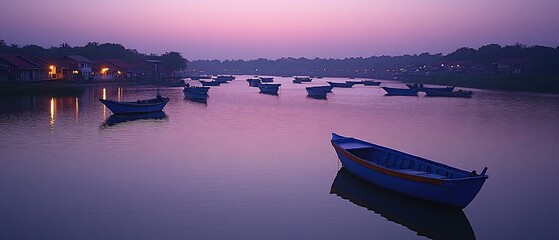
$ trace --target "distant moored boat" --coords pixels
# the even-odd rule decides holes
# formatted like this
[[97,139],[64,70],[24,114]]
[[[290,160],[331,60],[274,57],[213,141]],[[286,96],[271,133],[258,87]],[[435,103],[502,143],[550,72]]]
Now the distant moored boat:
[[349,88],[353,87],[354,83],[350,82],[349,83],[347,82],[342,83],[338,82],[334,82],[328,81],[328,85],[329,84],[333,87],[345,88]]
[[461,90],[448,92],[449,91],[430,90],[425,90],[426,96],[433,97],[450,97],[467,98],[471,98],[472,94],[473,94],[472,91],[465,91]]
[[418,92],[418,89],[405,89],[397,88],[385,87],[381,87],[388,93],[385,95],[390,96],[417,96]]

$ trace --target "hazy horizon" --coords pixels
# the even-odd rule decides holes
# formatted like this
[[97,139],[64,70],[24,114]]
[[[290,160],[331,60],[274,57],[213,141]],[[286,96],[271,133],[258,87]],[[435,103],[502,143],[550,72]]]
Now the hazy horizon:
[[388,1],[366,1],[362,0],[340,1],[303,1],[283,0],[230,2],[221,0],[195,0],[186,2],[171,0],[160,1],[155,4],[146,0],[113,2],[106,0],[91,2],[78,2],[63,0],[38,1],[23,0],[6,2],[0,10],[0,39],[19,45],[35,44],[46,48],[66,43],[72,46],[83,46],[89,42],[116,43],[143,53],[161,54],[170,51],[179,51],[189,60],[238,59],[248,60],[261,58],[276,59],[284,57],[335,58],[414,55],[426,52],[448,54],[462,47],[478,48],[488,44],[512,45],[519,43],[528,46],[538,45],[555,47],[559,45],[559,16],[554,11],[559,8],[559,2],[548,0],[524,1],[487,1],[451,2],[432,0],[420,2],[410,0]]

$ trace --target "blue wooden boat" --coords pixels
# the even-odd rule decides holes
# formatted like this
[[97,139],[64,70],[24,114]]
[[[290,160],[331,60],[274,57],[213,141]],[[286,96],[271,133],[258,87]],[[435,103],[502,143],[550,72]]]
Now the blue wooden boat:
[[308,77],[294,77],[293,83],[311,82],[312,80],[312,78]]
[[415,232],[420,236],[424,236],[430,239],[475,239],[475,234],[469,221],[462,209],[455,208],[429,201],[426,201],[385,189],[365,181],[352,174],[343,166],[338,172],[332,184],[330,193],[345,199],[358,206],[363,207],[375,213],[380,215],[390,221],[401,225]]
[[228,75],[219,75],[214,79],[217,81],[225,82],[234,80],[235,78],[234,76]]
[[218,86],[223,82],[215,81],[201,81],[203,80],[199,81],[203,86]]
[[388,93],[385,95],[390,96],[417,96],[418,92],[418,89],[405,89],[386,87],[381,87]]
[[345,83],[335,82],[327,81],[330,86],[334,87],[345,88],[349,88],[354,87],[352,86],[356,83],[350,82],[343,82]]
[[314,86],[312,87],[306,87],[307,94],[309,97],[322,99],[326,99],[326,96],[328,92],[330,92],[333,87],[331,86]]
[[184,87],[183,92],[186,99],[193,100],[203,100],[207,99],[208,95],[208,90],[209,92],[210,87],[203,87],[191,86],[187,84],[188,85]]
[[470,172],[452,167],[416,156],[391,149],[357,139],[341,136],[333,133],[331,142],[342,164],[348,171],[365,180],[382,187],[415,197],[460,208],[466,207],[474,198],[480,190],[488,176],[486,175],[487,167],[479,175],[474,171]]
[[381,82],[379,82],[372,80],[363,80],[362,83],[363,85],[368,86],[380,86]]
[[416,89],[419,91],[423,91],[423,92],[431,90],[448,92],[452,92],[453,91],[455,87],[454,86],[440,87],[424,87],[423,84],[406,84],[407,87],[411,89]]
[[247,79],[247,80],[250,87],[258,87],[261,83],[261,79],[257,78],[251,78]]
[[471,98],[471,97],[473,93],[472,91],[465,91],[461,90],[455,91],[447,91],[429,90],[425,90],[426,96],[433,97],[450,97],[467,98]]
[[162,111],[165,106],[169,101],[170,99],[157,95],[157,97],[152,99],[140,100],[133,102],[120,102],[109,100],[99,99],[102,103],[114,113],[116,114],[131,113],[144,113],[151,112]]
[[258,77],[262,80],[261,81],[266,83],[273,82],[273,77]]
[[281,84],[261,84],[258,86],[260,90],[260,93],[275,95],[277,95]]

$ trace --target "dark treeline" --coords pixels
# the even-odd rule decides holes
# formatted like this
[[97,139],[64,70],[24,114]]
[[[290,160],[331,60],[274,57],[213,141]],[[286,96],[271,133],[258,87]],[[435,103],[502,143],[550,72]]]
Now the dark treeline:
[[476,49],[464,47],[446,55],[425,53],[412,55],[394,56],[379,56],[338,59],[304,58],[282,58],[274,60],[263,59],[249,60],[197,60],[189,63],[188,74],[194,75],[207,74],[235,74],[289,76],[303,75],[309,76],[371,78],[384,79],[396,79],[408,82],[439,84],[478,88],[514,90],[540,92],[559,93],[559,47],[529,46],[518,44],[503,47],[497,44],[491,44]]
[[63,43],[58,46],[53,46],[49,48],[44,48],[37,45],[31,44],[21,47],[15,44],[7,44],[4,40],[0,40],[0,54],[10,54],[27,55],[41,57],[60,57],[68,55],[80,55],[90,59],[118,59],[133,63],[150,59],[163,61],[166,67],[166,69],[172,71],[187,68],[186,59],[183,58],[181,53],[172,51],[160,55],[139,53],[136,49],[128,49],[120,44],[114,43],[104,43],[90,42],[83,46],[75,46],[73,47],[66,43]]
[[479,67],[501,62],[510,62],[511,58],[529,65],[529,73],[548,74],[559,74],[559,47],[555,48],[540,46],[527,47],[520,44],[502,47],[497,44],[490,44],[477,49],[463,47],[447,55],[424,53],[417,55],[389,56],[355,57],[342,59],[302,58],[283,58],[271,60],[261,58],[254,60],[200,60],[192,61],[189,66],[189,71],[210,74],[235,74],[302,75],[368,77],[389,77],[413,70],[417,70],[421,66],[437,66],[447,63],[451,67],[453,62],[462,62],[466,64],[462,67]]

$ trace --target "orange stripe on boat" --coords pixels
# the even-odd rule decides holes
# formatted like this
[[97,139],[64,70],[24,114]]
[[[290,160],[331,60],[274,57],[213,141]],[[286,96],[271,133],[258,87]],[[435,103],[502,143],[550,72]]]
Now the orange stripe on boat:
[[341,152],[344,156],[357,163],[363,166],[378,172],[388,175],[408,180],[413,181],[432,184],[437,185],[444,185],[444,181],[439,179],[430,178],[412,175],[402,173],[377,166],[361,159],[350,153],[336,144],[332,140],[332,144],[335,150]]

